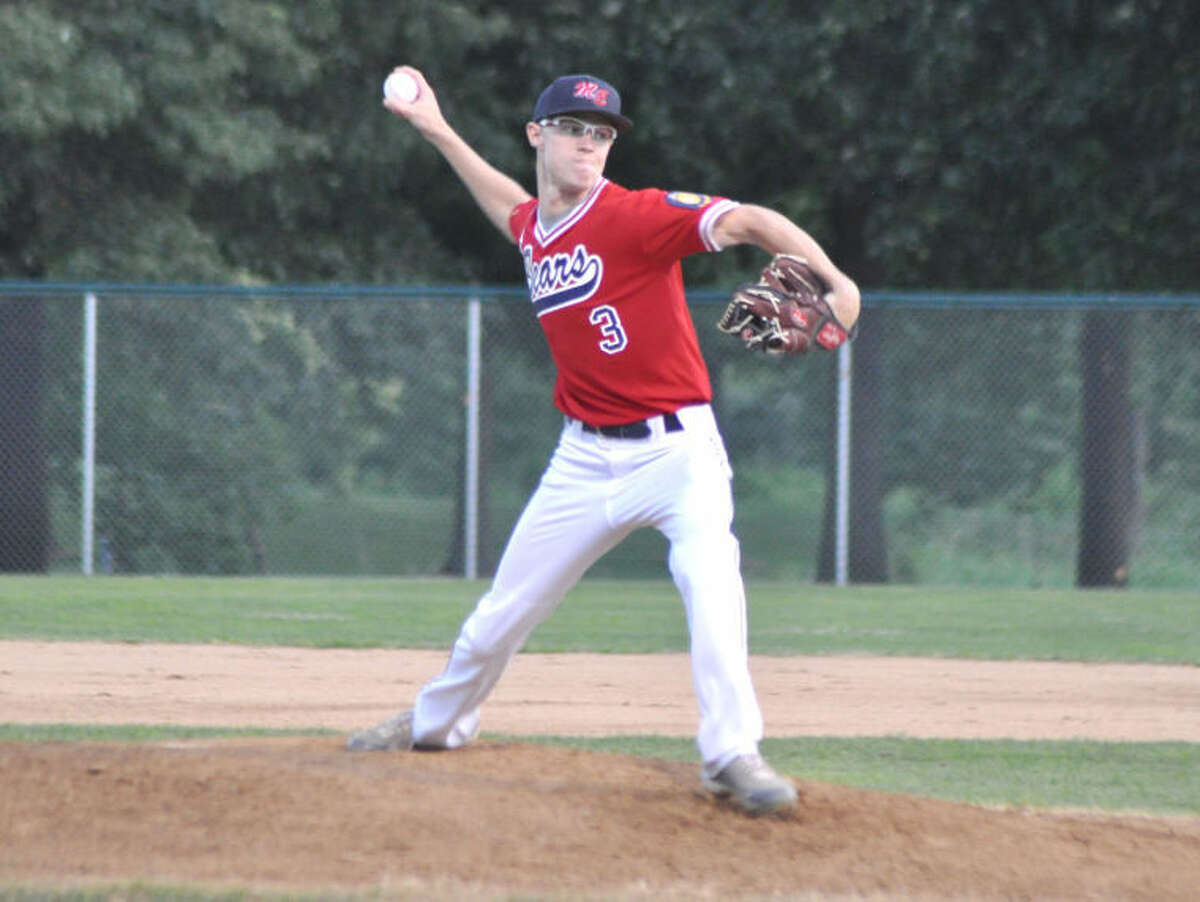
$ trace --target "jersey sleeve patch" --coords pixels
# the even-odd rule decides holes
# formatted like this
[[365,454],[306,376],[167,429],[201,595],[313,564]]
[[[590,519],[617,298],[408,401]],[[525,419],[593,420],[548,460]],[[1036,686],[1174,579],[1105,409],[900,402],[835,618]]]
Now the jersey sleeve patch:
[[665,200],[670,204],[677,207],[694,210],[703,208],[712,202],[712,196],[683,191],[673,191],[665,194]]

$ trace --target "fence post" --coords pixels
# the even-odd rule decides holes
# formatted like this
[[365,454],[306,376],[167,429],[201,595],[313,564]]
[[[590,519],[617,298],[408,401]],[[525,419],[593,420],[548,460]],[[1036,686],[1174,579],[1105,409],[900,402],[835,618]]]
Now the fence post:
[[81,565],[84,576],[93,574],[94,554],[95,431],[97,319],[97,296],[89,291],[84,298],[82,426],[81,547]]
[[465,465],[464,544],[464,578],[476,579],[478,570],[478,510],[480,435],[481,324],[481,301],[473,296],[468,302],[467,313],[466,432]]
[[852,361],[850,341],[840,345],[838,356],[837,435],[835,555],[835,582],[837,586],[845,586],[848,580],[849,532],[849,505],[851,417]]

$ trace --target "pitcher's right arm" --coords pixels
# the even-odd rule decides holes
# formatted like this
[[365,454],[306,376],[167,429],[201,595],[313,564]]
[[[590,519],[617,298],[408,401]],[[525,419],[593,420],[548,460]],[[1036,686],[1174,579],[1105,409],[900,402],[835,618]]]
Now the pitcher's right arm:
[[408,66],[397,68],[415,77],[421,90],[412,102],[386,97],[383,105],[392,112],[408,120],[426,140],[438,150],[450,165],[488,219],[510,242],[515,241],[509,229],[509,216],[514,207],[529,200],[532,196],[514,179],[498,170],[480,156],[448,123],[441,112],[434,92],[420,71]]

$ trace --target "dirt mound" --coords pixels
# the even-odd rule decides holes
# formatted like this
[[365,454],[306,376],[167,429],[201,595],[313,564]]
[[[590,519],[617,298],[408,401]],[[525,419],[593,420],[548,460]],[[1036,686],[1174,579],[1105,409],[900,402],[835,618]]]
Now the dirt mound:
[[288,738],[118,744],[0,743],[0,881],[42,883],[119,881],[303,889],[373,890],[401,898],[491,898],[519,892],[571,898],[747,898],[780,894],[805,897],[1191,899],[1200,885],[1200,822],[988,809],[803,782],[801,808],[787,818],[751,819],[722,805],[700,791],[695,765],[524,744],[485,742],[451,753],[344,753],[341,738]]

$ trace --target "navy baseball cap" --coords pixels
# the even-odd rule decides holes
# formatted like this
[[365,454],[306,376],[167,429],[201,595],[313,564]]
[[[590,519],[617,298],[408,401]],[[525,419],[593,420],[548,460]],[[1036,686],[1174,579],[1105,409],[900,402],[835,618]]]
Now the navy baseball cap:
[[561,77],[552,82],[539,96],[532,116],[535,122],[562,114],[577,113],[591,113],[600,115],[617,127],[618,131],[627,131],[634,124],[621,114],[621,100],[618,91],[609,83],[592,75],[576,74]]

